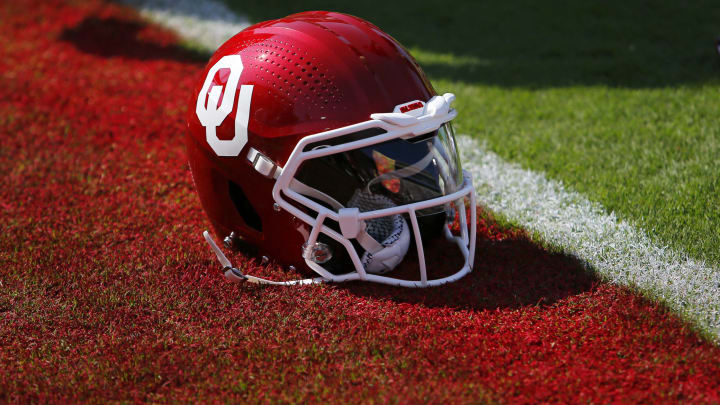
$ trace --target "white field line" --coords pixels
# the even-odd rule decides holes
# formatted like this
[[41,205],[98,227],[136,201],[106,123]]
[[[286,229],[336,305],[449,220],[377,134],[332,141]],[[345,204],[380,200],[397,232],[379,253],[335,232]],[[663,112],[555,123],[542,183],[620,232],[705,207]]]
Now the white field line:
[[[545,178],[543,174],[522,169],[519,165],[507,162],[468,136],[460,136],[458,140],[465,168],[472,174],[477,190],[478,201],[493,211],[500,213],[512,221],[537,234],[545,241],[582,260],[607,281],[637,289],[662,302],[709,334],[716,343],[720,343],[720,271],[689,257],[685,254],[654,243],[643,230],[634,227],[578,193],[566,189],[561,182]],[[214,0],[124,0],[140,9],[143,15],[176,31],[186,39],[213,51],[228,38],[248,26],[248,20],[231,12],[225,5]]]
[[710,334],[715,343],[720,343],[720,271],[682,253],[654,243],[641,229],[634,227],[578,193],[566,190],[561,182],[548,179],[542,174],[523,169],[518,165],[507,162],[468,136],[461,136],[458,140],[465,168],[472,173],[479,201],[493,211],[498,212],[527,229],[538,233],[543,240],[584,261],[605,280],[637,289],[664,303],[669,307]]
[[185,39],[210,51],[215,50],[228,39],[243,29],[251,25],[248,19],[233,12],[223,3],[215,1],[193,0],[121,0],[121,2],[132,6],[139,10],[142,16],[177,32]]

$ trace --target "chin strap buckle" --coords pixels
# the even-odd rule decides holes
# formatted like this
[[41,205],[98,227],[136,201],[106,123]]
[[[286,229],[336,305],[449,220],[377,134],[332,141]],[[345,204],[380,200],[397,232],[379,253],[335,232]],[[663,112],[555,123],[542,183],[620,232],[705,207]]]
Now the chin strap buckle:
[[224,267],[223,269],[225,278],[229,280],[230,281],[235,282],[246,281],[247,277],[238,269],[233,267]]

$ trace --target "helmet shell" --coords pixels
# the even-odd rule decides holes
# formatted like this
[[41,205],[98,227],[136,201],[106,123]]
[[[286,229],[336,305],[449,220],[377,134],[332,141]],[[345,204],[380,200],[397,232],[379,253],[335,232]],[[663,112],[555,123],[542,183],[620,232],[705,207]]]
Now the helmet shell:
[[[187,150],[194,181],[203,207],[217,236],[221,239],[233,232],[241,241],[241,245],[252,249],[255,254],[268,256],[281,264],[305,268],[300,249],[309,234],[308,226],[285,211],[276,211],[273,206],[272,189],[276,180],[262,176],[247,161],[248,148],[254,148],[282,167],[300,139],[305,136],[369,120],[372,113],[391,112],[395,106],[413,100],[427,100],[436,93],[417,63],[399,43],[371,23],[356,17],[335,12],[309,11],[254,25],[237,34],[222,45],[214,54],[194,87],[187,114]],[[208,96],[200,93],[210,70],[219,60],[228,55],[240,55],[243,66],[238,85],[252,85],[247,132],[247,142],[237,156],[218,156],[207,142],[205,129],[196,113],[197,100]],[[217,139],[233,140],[238,103],[235,99],[232,110],[216,129]],[[220,69],[212,79],[212,85],[223,87],[228,82],[229,69]]]

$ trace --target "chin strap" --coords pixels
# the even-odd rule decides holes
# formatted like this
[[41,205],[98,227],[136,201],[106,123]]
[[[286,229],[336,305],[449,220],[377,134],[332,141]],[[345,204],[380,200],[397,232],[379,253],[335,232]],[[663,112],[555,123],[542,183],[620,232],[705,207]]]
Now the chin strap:
[[273,281],[245,274],[233,266],[229,260],[223,253],[210,235],[208,231],[204,231],[203,235],[207,243],[208,243],[223,267],[222,270],[226,279],[233,282],[239,282],[246,281],[257,284],[276,285],[281,285],[286,286],[297,285],[316,284],[331,281],[322,277],[285,281]]

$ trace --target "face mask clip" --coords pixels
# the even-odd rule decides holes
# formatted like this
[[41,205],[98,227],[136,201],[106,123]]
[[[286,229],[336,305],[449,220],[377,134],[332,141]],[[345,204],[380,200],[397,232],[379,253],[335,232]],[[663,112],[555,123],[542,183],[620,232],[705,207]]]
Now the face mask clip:
[[339,211],[339,223],[340,229],[342,234],[345,238],[350,239],[356,238],[362,229],[360,220],[359,219],[359,214],[360,212],[358,208],[341,208]]

